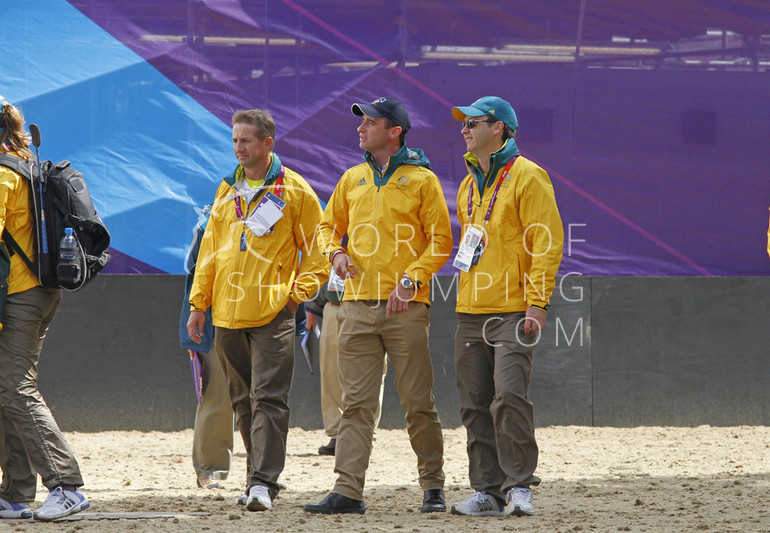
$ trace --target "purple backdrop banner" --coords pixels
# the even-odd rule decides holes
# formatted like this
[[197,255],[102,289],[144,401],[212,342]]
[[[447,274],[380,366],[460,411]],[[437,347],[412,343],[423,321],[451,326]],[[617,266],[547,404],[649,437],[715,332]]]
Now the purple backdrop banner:
[[[767,275],[770,271],[766,247],[770,185],[770,151],[766,146],[770,137],[770,2],[741,0],[594,0],[482,1],[262,0],[70,1],[72,5],[147,62],[227,125],[237,109],[258,107],[272,111],[278,127],[276,149],[284,162],[305,176],[323,200],[327,200],[343,170],[361,161],[356,130],[358,119],[350,113],[350,105],[385,95],[403,100],[414,124],[406,144],[423,148],[441,182],[454,219],[457,186],[465,174],[462,137],[449,109],[492,93],[511,101],[519,116],[518,144],[523,153],[550,171],[568,238],[561,273],[577,272],[585,275],[708,276]],[[221,162],[225,170],[234,164],[234,159]]]

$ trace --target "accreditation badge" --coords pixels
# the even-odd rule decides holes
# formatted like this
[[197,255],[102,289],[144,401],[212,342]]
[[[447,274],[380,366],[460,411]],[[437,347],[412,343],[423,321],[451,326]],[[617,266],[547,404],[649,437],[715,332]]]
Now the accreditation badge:
[[345,281],[338,275],[336,273],[333,267],[330,270],[328,281],[328,288],[335,291],[339,293],[343,292],[345,288]]
[[459,247],[453,262],[453,266],[465,272],[469,271],[470,267],[474,262],[474,256],[482,241],[483,235],[482,229],[474,226],[468,226]]
[[282,211],[285,206],[285,202],[271,193],[267,192],[250,216],[244,221],[255,236],[260,237],[270,232],[273,226],[283,215]]

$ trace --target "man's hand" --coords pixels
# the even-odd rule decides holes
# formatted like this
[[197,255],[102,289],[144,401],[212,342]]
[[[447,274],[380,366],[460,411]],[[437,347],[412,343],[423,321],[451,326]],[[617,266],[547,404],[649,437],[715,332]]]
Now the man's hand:
[[387,302],[386,313],[387,318],[391,318],[391,315],[406,311],[408,307],[409,302],[415,298],[415,291],[411,289],[405,289],[399,282],[390,294]]
[[524,328],[524,333],[528,335],[531,333],[535,333],[543,329],[546,321],[547,311],[538,307],[530,306],[526,309]]
[[201,337],[204,331],[204,327],[206,322],[205,311],[195,310],[191,312],[187,322],[187,331],[189,336],[195,343],[200,344],[201,342]]
[[308,310],[306,306],[306,329],[309,331],[313,331],[317,325],[318,319],[316,315]]
[[340,278],[345,279],[349,278],[353,279],[358,271],[358,269],[354,267],[352,260],[345,252],[335,254],[333,261],[333,267],[335,272]]
[[298,304],[293,300],[290,298],[287,303],[287,306],[292,314],[295,314],[298,308]]

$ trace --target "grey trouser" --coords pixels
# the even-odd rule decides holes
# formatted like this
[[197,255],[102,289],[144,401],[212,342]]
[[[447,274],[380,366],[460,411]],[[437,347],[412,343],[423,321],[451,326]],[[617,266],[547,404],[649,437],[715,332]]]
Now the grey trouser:
[[208,353],[198,352],[204,384],[201,402],[196,411],[193,442],[192,462],[198,479],[208,479],[223,480],[227,479],[231,465],[233,445],[233,410],[228,389],[228,383],[215,350],[212,346],[212,351]]
[[[338,345],[339,325],[337,316],[340,306],[327,301],[323,309],[323,320],[322,324],[319,349],[321,393],[321,404],[324,427],[326,434],[331,437],[336,437],[344,408],[343,394],[338,375]],[[375,428],[379,425],[384,387],[381,387],[377,409],[375,413]],[[383,370],[382,377],[383,385],[387,372],[387,359],[383,358]]]
[[478,491],[484,491],[502,501],[507,491],[514,486],[539,485],[540,479],[533,475],[537,465],[538,451],[534,431],[533,406],[528,399],[528,388],[531,376],[533,349],[538,335],[522,333],[525,313],[477,314],[458,313],[458,326],[455,339],[456,380],[462,421],[467,431],[467,448],[471,486]]
[[83,483],[78,463],[38,389],[38,362],[46,332],[55,315],[61,299],[61,291],[36,287],[26,291],[8,296],[2,330],[0,334],[0,463],[3,473],[3,481],[0,487],[0,497],[11,502],[29,502],[35,500],[36,486],[36,472],[40,474],[43,484],[50,489],[60,486],[81,487]]
[[288,398],[293,376],[295,323],[293,314],[285,306],[271,322],[261,327],[239,329],[215,328],[215,346],[229,383],[229,392],[237,423],[248,456],[247,488],[260,484],[268,487],[271,498],[275,497],[279,491],[278,480],[285,463],[289,416]]
[[[339,476],[333,491],[350,498],[362,500],[366,473],[371,453],[375,418],[382,384],[383,361],[386,352],[394,372],[395,384],[405,411],[407,430],[412,448],[416,454],[420,486],[424,490],[444,487],[443,458],[443,438],[433,393],[433,370],[428,346],[429,312],[426,304],[411,302],[407,311],[386,317],[386,302],[343,302],[338,315],[340,324],[338,366],[340,383],[344,392],[345,406],[337,438],[335,460],[335,471]],[[403,468],[403,460],[396,468]]]

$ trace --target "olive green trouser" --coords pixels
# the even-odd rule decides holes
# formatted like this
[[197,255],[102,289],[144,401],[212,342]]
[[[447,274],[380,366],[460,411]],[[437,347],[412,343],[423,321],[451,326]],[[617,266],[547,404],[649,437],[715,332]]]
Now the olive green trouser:
[[266,485],[272,499],[279,493],[278,479],[285,465],[287,438],[290,412],[288,399],[293,377],[295,324],[293,314],[285,306],[271,322],[261,327],[237,329],[215,328],[215,346],[229,384],[229,391],[238,428],[242,436],[248,459],[247,489],[254,485]]
[[0,332],[0,463],[3,473],[3,481],[0,487],[0,498],[17,503],[34,501],[36,491],[36,472],[40,474],[44,486],[50,489],[60,486],[81,487],[83,482],[78,463],[38,388],[38,362],[46,332],[57,311],[61,298],[60,290],[44,289],[38,286],[23,292],[12,294],[7,297],[3,328]]
[[525,313],[483,314],[478,315],[459,313],[455,342],[456,378],[461,417],[467,432],[467,448],[471,486],[476,490],[486,492],[503,502],[507,491],[514,486],[537,485],[541,480],[534,475],[538,460],[538,448],[535,440],[533,406],[528,399],[528,388],[531,376],[533,351],[539,335],[522,333]]

